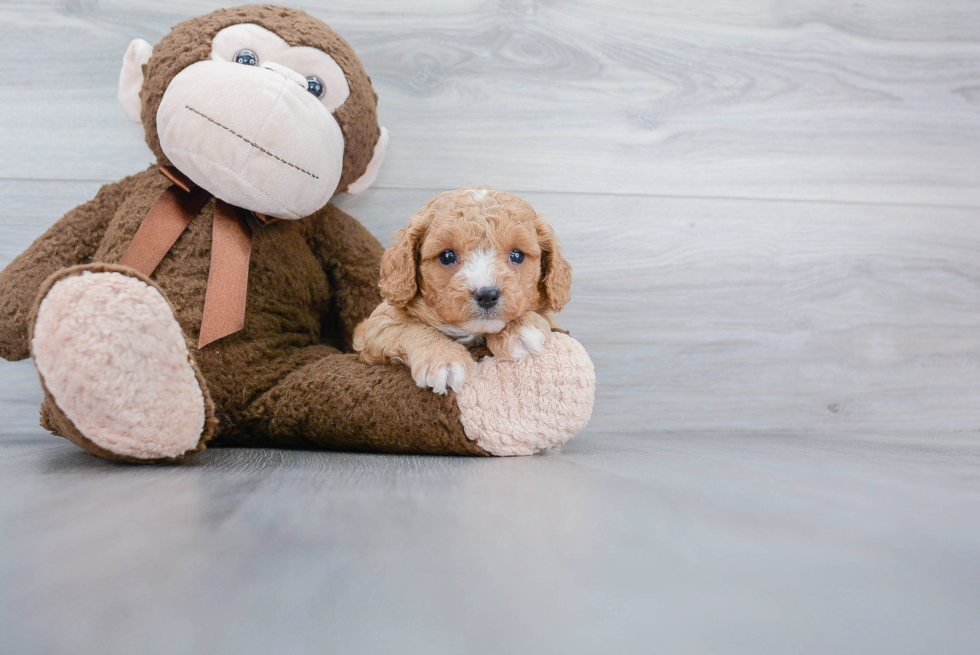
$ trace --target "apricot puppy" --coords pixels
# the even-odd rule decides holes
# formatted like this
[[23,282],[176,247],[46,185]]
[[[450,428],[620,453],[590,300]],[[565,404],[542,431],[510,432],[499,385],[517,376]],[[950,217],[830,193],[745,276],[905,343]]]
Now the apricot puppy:
[[518,361],[540,352],[551,338],[551,330],[558,327],[554,316],[570,299],[571,267],[561,255],[552,227],[525,201],[507,192],[482,186],[442,192],[412,217],[408,227],[397,232],[394,245],[386,251],[382,259],[380,289],[383,301],[355,331],[353,346],[364,362],[374,364],[401,362],[408,365],[417,384],[441,394],[458,391],[477,365],[467,348],[484,340],[491,353],[502,360]]

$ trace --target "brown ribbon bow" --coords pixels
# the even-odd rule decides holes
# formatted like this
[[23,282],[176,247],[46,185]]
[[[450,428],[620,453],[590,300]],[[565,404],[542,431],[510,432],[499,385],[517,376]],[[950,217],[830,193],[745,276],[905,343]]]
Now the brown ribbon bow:
[[[243,329],[247,294],[252,229],[238,208],[215,198],[211,257],[198,348]],[[191,221],[206,204],[211,195],[196,185],[173,167],[161,167],[160,172],[173,182],[159,197],[144,219],[119,264],[131,267],[148,276],[152,274]],[[276,221],[252,212],[259,226]]]

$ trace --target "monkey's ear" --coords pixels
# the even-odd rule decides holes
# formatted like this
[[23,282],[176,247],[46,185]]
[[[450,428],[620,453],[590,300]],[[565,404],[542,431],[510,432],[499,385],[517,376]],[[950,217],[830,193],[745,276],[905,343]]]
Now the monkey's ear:
[[375,181],[382,163],[384,159],[389,138],[388,130],[381,126],[379,138],[375,146],[373,156],[364,173],[356,180],[348,185],[347,193],[356,195],[362,192],[371,186]]
[[144,80],[143,65],[149,61],[153,48],[148,42],[142,39],[134,39],[129,45],[123,59],[123,65],[120,73],[117,98],[127,116],[135,122],[141,123],[141,109],[140,92]]

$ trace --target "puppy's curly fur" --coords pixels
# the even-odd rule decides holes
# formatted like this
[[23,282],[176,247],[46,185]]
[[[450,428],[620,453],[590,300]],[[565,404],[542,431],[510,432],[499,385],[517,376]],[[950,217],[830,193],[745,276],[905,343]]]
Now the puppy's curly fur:
[[384,300],[356,330],[352,344],[363,362],[375,364],[401,362],[410,366],[416,383],[444,395],[450,388],[457,391],[473,371],[476,363],[467,348],[484,340],[491,353],[502,360],[519,361],[542,350],[551,337],[551,330],[558,327],[554,316],[570,299],[571,267],[561,254],[553,229],[527,202],[507,192],[482,186],[442,192],[412,217],[409,227],[396,232],[395,242],[382,259],[380,290]]

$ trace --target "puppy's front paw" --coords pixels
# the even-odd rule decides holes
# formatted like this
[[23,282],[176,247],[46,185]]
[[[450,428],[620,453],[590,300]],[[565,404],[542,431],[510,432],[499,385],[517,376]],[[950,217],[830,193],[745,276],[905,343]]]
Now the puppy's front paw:
[[535,326],[522,326],[518,332],[518,338],[511,350],[510,355],[513,360],[519,362],[531,355],[535,355],[540,354],[551,335],[550,331],[544,331]]
[[475,366],[475,362],[465,349],[462,353],[451,352],[434,354],[423,357],[414,358],[411,366],[412,376],[418,386],[425,388],[431,388],[435,393],[445,395],[448,389],[459,392],[463,384],[470,376]]
[[488,346],[495,357],[505,361],[521,362],[529,356],[541,353],[551,337],[551,332],[534,325],[524,325],[503,333],[499,333],[488,339]]

